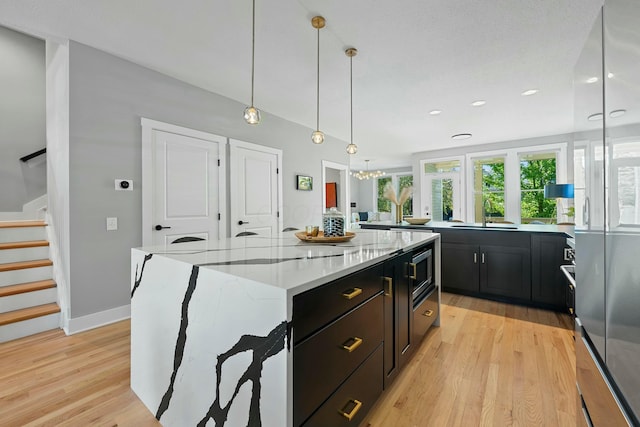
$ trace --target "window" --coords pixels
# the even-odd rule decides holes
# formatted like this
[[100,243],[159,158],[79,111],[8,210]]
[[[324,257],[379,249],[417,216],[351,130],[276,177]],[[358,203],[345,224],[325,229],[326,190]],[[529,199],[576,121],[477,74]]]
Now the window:
[[475,222],[482,222],[485,214],[488,222],[504,220],[505,214],[505,168],[504,157],[494,157],[473,160],[473,169],[474,177],[473,181],[474,197],[474,218]]
[[[413,175],[408,175],[392,174],[377,179],[377,211],[395,214],[394,204],[383,196],[385,187],[389,182],[392,185],[398,198],[403,188],[409,187],[413,187]],[[404,216],[413,215],[413,196],[410,196],[403,205],[402,212]]]
[[586,193],[587,171],[586,167],[587,163],[587,147],[583,146],[579,147],[574,147],[574,204],[573,211],[567,212],[575,215],[569,215],[570,217],[574,216],[576,224],[584,224],[583,212],[582,209],[575,209],[575,207],[583,207],[585,203]]
[[461,193],[460,189],[461,171],[462,159],[444,159],[441,160],[422,163],[423,174],[421,187],[422,191],[423,214],[435,221],[448,221],[452,219],[462,219],[461,208]]
[[534,153],[528,154],[520,155],[520,214],[522,223],[529,223],[532,221],[539,221],[547,223],[551,223],[555,222],[556,214],[556,199],[544,199],[544,188],[545,184],[556,182],[556,153]]

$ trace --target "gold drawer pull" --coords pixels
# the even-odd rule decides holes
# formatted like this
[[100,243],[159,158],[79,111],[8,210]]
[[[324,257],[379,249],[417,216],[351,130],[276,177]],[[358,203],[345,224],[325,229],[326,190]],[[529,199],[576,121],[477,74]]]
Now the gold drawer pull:
[[342,348],[350,353],[354,351],[356,349],[363,343],[363,339],[356,337],[352,337],[354,338],[349,338],[346,342],[342,344]]
[[434,311],[430,309],[426,311],[423,314],[423,316],[430,317],[433,315]]
[[342,296],[347,299],[350,300],[359,295],[364,291],[360,288],[354,287],[356,288],[349,289],[343,292]]
[[[338,412],[348,420],[351,421],[355,416],[360,409],[362,405],[362,402],[358,400],[354,399],[350,399],[344,407],[340,410]],[[346,412],[346,409],[353,404],[353,408],[348,412]]]
[[385,280],[387,287],[386,291],[385,292],[385,296],[392,296],[393,290],[393,278],[389,277],[383,277],[384,281]]
[[417,280],[417,264],[415,263],[409,263],[409,266],[413,268],[413,274],[409,275],[410,278],[415,280],[416,278]]

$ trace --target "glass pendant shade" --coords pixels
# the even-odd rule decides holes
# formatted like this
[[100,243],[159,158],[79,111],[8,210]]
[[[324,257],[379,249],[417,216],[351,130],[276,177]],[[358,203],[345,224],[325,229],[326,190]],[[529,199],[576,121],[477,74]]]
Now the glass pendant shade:
[[313,132],[311,136],[312,142],[316,144],[321,144],[324,142],[324,138],[325,136],[323,132],[318,130],[317,130]]
[[252,106],[248,106],[244,111],[244,119],[249,125],[259,124],[261,119],[260,110]]
[[356,154],[357,152],[357,145],[353,143],[349,143],[346,149],[346,150],[348,154]]

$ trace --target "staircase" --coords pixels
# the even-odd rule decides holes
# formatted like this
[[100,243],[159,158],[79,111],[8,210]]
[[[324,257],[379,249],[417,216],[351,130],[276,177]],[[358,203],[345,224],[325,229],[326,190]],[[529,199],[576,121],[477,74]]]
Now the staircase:
[[56,284],[52,277],[52,262],[49,258],[49,243],[46,239],[46,224],[42,221],[0,221],[0,343],[48,330],[60,328],[60,309],[57,303],[57,291]]

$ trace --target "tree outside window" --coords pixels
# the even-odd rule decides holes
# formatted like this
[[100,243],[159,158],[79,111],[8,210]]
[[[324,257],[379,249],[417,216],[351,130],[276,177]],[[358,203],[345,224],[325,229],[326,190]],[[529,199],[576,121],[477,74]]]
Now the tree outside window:
[[[402,189],[404,188],[413,186],[413,175],[398,175],[397,177],[389,176],[382,177],[377,179],[377,212],[386,212],[391,213],[395,209],[392,202],[383,197],[385,187],[388,183],[392,183],[396,192],[396,195],[399,196]],[[411,196],[403,205],[402,211],[404,215],[413,215],[413,196]]]
[[504,157],[497,157],[488,159],[479,159],[474,161],[475,222],[482,222],[484,215],[488,221],[503,220],[505,215],[505,178]]
[[556,158],[554,153],[543,153],[526,155],[520,157],[520,179],[521,201],[521,223],[527,223],[533,220],[537,221],[552,222],[556,215],[556,199],[544,199],[544,185],[556,181]]

